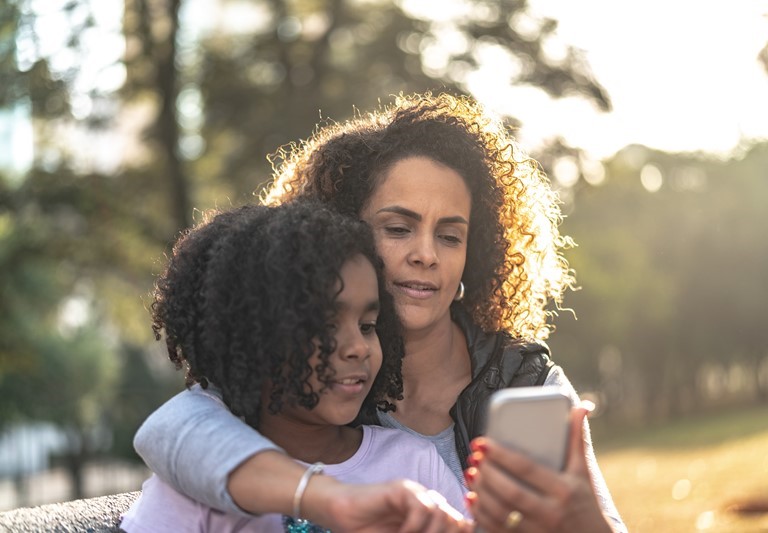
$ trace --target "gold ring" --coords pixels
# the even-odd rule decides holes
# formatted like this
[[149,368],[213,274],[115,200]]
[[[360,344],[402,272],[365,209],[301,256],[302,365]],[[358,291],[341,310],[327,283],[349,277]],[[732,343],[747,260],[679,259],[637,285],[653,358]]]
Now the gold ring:
[[523,519],[523,515],[520,511],[514,510],[507,515],[504,525],[507,530],[513,530],[517,528]]

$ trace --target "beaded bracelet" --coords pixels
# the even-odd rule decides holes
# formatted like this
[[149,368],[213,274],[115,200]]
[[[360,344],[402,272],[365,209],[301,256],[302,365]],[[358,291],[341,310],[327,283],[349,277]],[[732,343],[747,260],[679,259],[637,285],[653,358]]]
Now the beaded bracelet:
[[293,500],[293,516],[300,519],[300,503],[309,481],[313,475],[322,473],[325,465],[320,461],[309,466],[302,476],[296,489]]

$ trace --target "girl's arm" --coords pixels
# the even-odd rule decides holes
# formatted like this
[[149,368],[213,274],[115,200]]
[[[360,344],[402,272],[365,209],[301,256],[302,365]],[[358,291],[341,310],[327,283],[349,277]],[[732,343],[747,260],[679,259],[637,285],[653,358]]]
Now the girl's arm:
[[[438,531],[442,533],[469,533],[473,531],[473,523],[463,518],[461,513],[439,494],[414,481],[400,480],[374,484],[355,484],[343,483],[329,476],[315,475],[310,480],[300,501],[301,517],[339,532],[354,531],[360,533],[392,533],[404,531]],[[291,473],[286,465],[274,461],[277,452],[264,452],[252,457],[232,474],[229,486],[235,500],[244,508],[258,512],[275,512],[292,515],[292,502],[297,485],[306,468],[288,459],[292,464]],[[455,485],[457,480],[450,471],[445,471]]]

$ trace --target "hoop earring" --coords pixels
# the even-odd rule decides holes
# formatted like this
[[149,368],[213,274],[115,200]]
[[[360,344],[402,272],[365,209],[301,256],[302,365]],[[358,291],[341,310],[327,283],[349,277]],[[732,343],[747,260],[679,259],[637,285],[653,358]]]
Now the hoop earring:
[[454,298],[454,301],[460,301],[464,298],[465,292],[465,288],[462,280],[460,283],[456,294]]

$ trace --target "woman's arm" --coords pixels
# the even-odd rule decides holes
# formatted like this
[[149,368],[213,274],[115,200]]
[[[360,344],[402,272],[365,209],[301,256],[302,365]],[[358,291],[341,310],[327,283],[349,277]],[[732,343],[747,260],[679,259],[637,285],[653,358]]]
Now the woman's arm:
[[176,395],[150,415],[139,429],[134,440],[135,449],[151,470],[177,490],[193,499],[217,509],[229,512],[242,513],[242,509],[233,500],[228,490],[229,477],[236,468],[255,456],[266,455],[284,468],[287,477],[299,467],[298,480],[303,470],[290,459],[282,454],[282,450],[231,413],[214,391],[193,387]]
[[[626,527],[615,505],[606,482],[598,464],[592,441],[588,420],[585,416],[583,423],[583,432],[584,452],[586,463],[595,493],[604,515],[610,520],[615,531],[620,532],[626,531]],[[576,391],[560,367],[555,367],[546,379],[545,384],[559,386],[571,399],[573,406],[579,406],[581,401]]]

